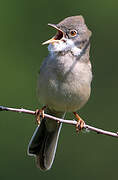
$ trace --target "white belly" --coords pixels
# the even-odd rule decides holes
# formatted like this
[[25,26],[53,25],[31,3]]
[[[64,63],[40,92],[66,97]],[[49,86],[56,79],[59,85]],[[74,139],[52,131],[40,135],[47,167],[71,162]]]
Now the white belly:
[[54,109],[55,111],[70,112],[76,111],[82,107],[87,101],[90,95],[90,85],[92,77],[92,75],[90,67],[87,63],[82,63],[78,61],[72,61],[69,57],[70,61],[68,61],[68,58],[61,59],[61,62],[59,58],[59,60],[51,59],[45,60],[41,68],[38,81],[38,92],[39,100],[42,104],[47,105],[50,109]]

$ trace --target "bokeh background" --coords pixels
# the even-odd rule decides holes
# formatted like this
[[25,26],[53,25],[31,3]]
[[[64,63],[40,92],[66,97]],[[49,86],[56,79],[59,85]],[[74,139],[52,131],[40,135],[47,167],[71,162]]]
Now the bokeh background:
[[[118,131],[118,0],[90,0],[86,1],[80,0],[75,0],[71,1],[65,0],[56,1],[28,0],[1,0],[0,3],[0,105],[12,107],[21,107],[34,110],[40,106],[36,94],[36,89],[37,73],[43,59],[48,53],[47,46],[42,46],[41,43],[53,35],[55,31],[47,26],[47,23],[57,23],[64,18],[68,16],[82,14],[84,17],[89,28],[92,32],[91,45],[91,60],[93,67],[93,73],[92,92],[90,100],[84,108],[79,113],[88,124],[108,130],[113,131]],[[55,160],[51,170],[47,172],[43,172],[36,168],[34,158],[27,155],[27,146],[30,139],[36,126],[34,122],[34,116],[9,112],[0,112],[0,179],[3,180],[21,180],[19,179],[26,180],[38,179],[49,180],[72,179],[105,180],[117,179],[118,167],[118,140],[114,138],[96,134],[91,132],[77,135],[73,126],[67,125],[63,125]],[[74,117],[70,113],[67,117],[71,119]]]

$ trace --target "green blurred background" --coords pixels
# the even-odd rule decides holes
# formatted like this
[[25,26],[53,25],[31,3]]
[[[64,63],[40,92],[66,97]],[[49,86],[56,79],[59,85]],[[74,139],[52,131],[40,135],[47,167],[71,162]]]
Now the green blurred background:
[[[92,92],[90,100],[84,108],[80,110],[80,114],[87,123],[107,130],[118,131],[118,67],[118,33],[118,0],[90,0],[86,1],[82,0],[75,0],[71,1],[65,0],[56,1],[52,0],[48,1],[36,0],[1,0],[0,3],[0,105],[12,107],[21,107],[34,110],[40,106],[36,96],[36,87],[37,73],[44,57],[48,54],[47,47],[41,45],[42,42],[48,39],[56,32],[53,29],[48,27],[46,23],[57,23],[64,18],[68,16],[82,14],[84,17],[89,28],[93,32],[91,40],[91,60],[93,67],[93,73]],[[72,179],[105,180],[117,179],[118,165],[118,140],[114,138],[96,134],[91,132],[77,135],[73,126],[63,125],[55,160],[51,170],[47,172],[43,172],[35,167],[35,160],[27,155],[27,146],[30,139],[36,126],[34,122],[34,116],[9,112],[0,112],[0,180],[5,180],[10,179],[14,180],[51,179],[66,179],[70,180]],[[73,118],[73,115],[68,115],[67,118]]]

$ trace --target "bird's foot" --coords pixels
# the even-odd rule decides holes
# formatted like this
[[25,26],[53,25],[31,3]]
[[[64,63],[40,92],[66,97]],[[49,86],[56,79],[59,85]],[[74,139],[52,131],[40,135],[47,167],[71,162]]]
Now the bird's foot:
[[36,121],[39,125],[40,123],[42,118],[43,120],[45,116],[44,115],[44,108],[45,110],[46,106],[43,107],[41,108],[43,109],[36,109],[35,113],[36,117]]
[[81,119],[81,117],[75,112],[72,113],[75,115],[76,119],[77,119],[76,130],[77,133],[83,129],[85,123],[83,119]]

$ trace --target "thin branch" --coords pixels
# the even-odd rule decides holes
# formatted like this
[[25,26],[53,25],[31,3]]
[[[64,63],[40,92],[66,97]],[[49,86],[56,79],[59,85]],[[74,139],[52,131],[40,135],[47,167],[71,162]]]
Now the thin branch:
[[[96,132],[97,134],[101,134],[110,136],[118,138],[118,132],[114,133],[114,132],[107,131],[97,128],[94,127],[86,124],[84,124],[84,129],[87,130]],[[23,113],[29,114],[36,115],[36,112],[31,110],[28,110],[21,108],[22,109],[12,108],[1,106],[0,106],[0,111],[9,111]],[[48,114],[44,113],[44,116],[50,119],[52,119],[56,121],[60,121],[59,122],[68,124],[75,125],[77,124],[77,121],[73,120],[66,120],[59,118],[53,116]]]

